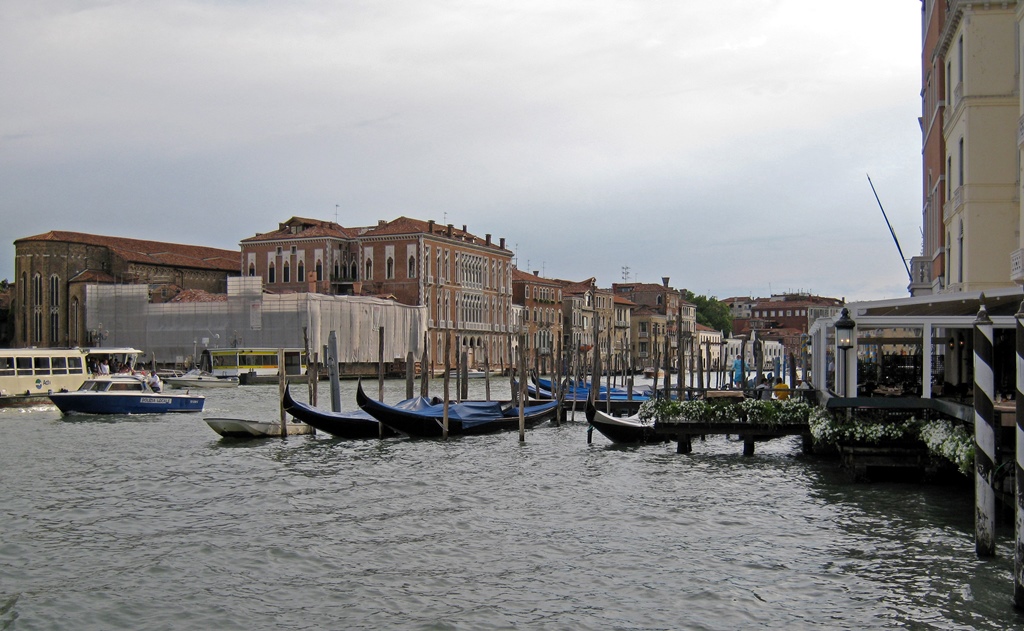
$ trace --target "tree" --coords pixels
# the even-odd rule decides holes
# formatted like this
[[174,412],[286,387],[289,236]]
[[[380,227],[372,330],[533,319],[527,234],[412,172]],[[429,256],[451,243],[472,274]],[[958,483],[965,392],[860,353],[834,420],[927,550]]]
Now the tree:
[[696,296],[689,290],[684,290],[684,298],[696,306],[696,319],[698,323],[720,331],[724,331],[727,336],[732,330],[732,319],[731,312],[728,306],[714,297]]

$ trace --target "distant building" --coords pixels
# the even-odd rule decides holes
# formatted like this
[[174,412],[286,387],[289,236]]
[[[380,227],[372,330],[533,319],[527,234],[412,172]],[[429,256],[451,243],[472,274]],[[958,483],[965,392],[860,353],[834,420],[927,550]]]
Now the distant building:
[[506,338],[512,327],[512,252],[505,248],[505,239],[493,243],[490,233],[481,238],[453,225],[441,226],[435,222],[403,217],[390,221],[382,220],[372,227],[345,228],[335,223],[294,217],[279,225],[276,231],[247,238],[240,243],[246,274],[262,277],[268,292],[310,292],[394,297],[399,303],[428,307],[428,359],[438,367],[444,360],[445,337],[452,335],[452,363],[464,353],[469,364],[477,367],[483,363],[485,346],[492,365],[508,364]]
[[512,276],[512,303],[523,307],[523,329],[528,341],[528,351],[527,364],[531,367],[538,365],[543,373],[556,365],[550,360],[562,345],[563,314],[562,285],[558,280],[542,278],[537,270],[530,274],[513,267]]
[[52,347],[92,345],[104,337],[103,323],[87,321],[86,285],[115,284],[145,286],[147,295],[152,302],[166,302],[183,290],[194,289],[225,294],[229,277],[239,275],[239,252],[216,248],[60,231],[53,231],[15,240],[15,261],[16,289],[12,307],[15,347]]

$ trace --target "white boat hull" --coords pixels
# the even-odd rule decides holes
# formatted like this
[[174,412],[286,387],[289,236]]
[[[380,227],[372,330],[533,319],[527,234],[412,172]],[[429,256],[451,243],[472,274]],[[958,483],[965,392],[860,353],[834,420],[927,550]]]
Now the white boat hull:
[[[223,437],[247,438],[252,437],[281,437],[281,425],[279,421],[259,421],[244,419],[217,417],[209,417],[204,419],[215,432]],[[313,428],[307,424],[289,419],[285,427],[287,435],[304,435],[313,433]]]

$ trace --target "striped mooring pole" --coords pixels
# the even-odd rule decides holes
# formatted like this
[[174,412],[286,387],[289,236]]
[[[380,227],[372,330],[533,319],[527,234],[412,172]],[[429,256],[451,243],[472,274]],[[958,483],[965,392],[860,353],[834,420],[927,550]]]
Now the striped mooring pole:
[[993,325],[984,305],[984,295],[982,294],[979,312],[974,324],[974,411],[976,492],[975,497],[976,554],[983,557],[995,555],[995,530],[996,508],[994,482],[994,475],[997,462],[996,441],[996,429],[993,402],[994,395],[993,350]]
[[1014,588],[1014,605],[1018,608],[1024,608],[1024,301],[1015,317],[1016,373],[1015,413],[1016,425],[1015,435],[1016,439],[1015,487],[1015,520],[1016,524],[1015,533]]

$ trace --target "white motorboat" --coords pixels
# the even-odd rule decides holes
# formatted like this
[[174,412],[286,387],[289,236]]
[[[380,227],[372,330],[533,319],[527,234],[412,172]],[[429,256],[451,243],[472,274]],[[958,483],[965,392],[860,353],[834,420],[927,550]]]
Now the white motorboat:
[[164,378],[164,383],[171,387],[183,389],[190,388],[226,388],[237,387],[240,380],[236,377],[218,377],[208,372],[202,371],[198,369],[193,369],[181,375],[171,376]]
[[[281,437],[281,423],[277,421],[260,421],[244,419],[221,417],[206,417],[205,421],[216,433],[223,437],[234,438]],[[313,429],[310,425],[289,418],[285,426],[286,435],[298,435],[313,434]]]

